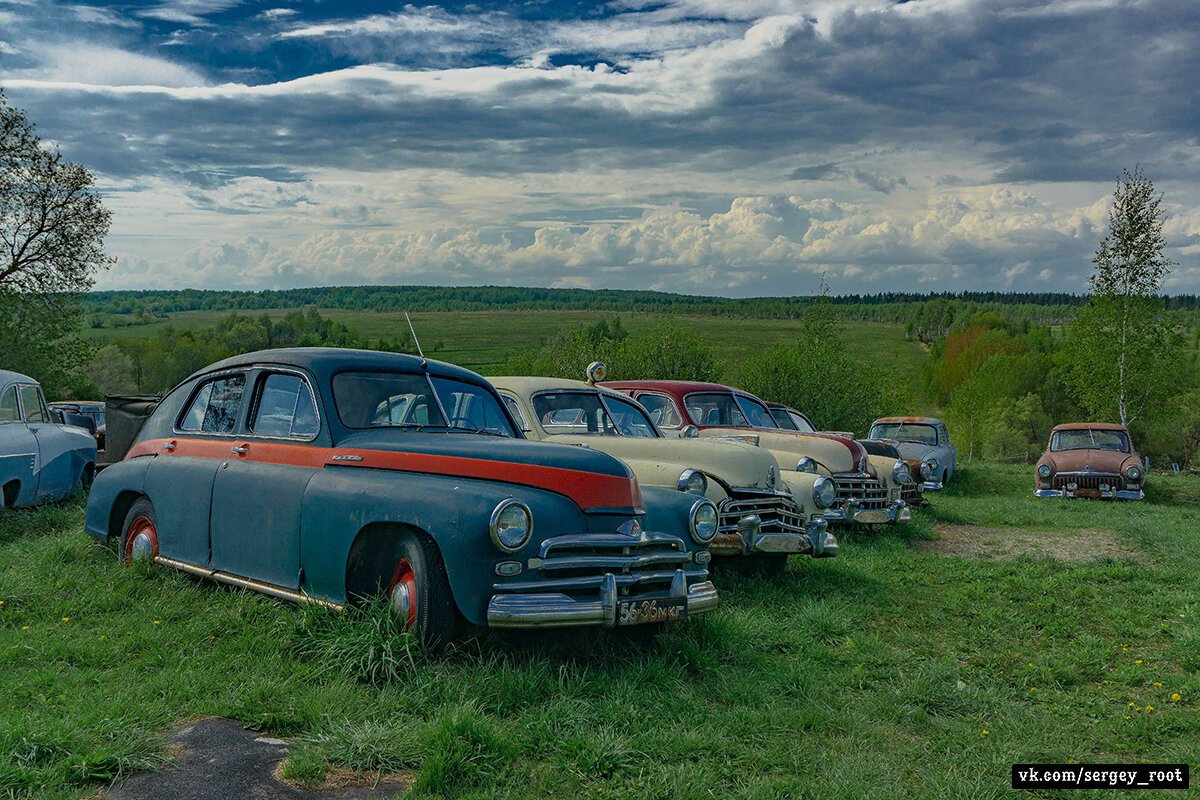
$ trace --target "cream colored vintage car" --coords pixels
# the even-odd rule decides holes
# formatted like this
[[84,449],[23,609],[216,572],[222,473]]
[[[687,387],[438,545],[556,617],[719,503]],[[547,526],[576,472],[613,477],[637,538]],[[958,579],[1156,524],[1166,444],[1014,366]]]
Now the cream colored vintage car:
[[761,400],[746,392],[727,386],[710,383],[661,380],[609,382],[602,384],[634,398],[646,408],[660,427],[675,436],[727,439],[734,438],[755,443],[771,451],[785,471],[781,474],[790,482],[796,472],[827,476],[833,479],[836,491],[835,501],[824,513],[826,520],[869,524],[905,523],[912,517],[907,505],[900,497],[900,488],[908,471],[902,461],[888,461],[876,466],[863,446],[847,437],[830,434],[805,433],[781,429]]
[[823,513],[835,497],[835,488],[830,478],[806,474],[785,482],[771,452],[746,442],[666,438],[642,407],[622,394],[581,381],[533,377],[489,377],[528,438],[588,447],[619,457],[631,468],[641,485],[665,487],[704,496],[718,506],[719,530],[709,549],[716,556],[748,556],[769,572],[781,569],[789,553],[831,558],[839,552],[836,538],[829,532]]

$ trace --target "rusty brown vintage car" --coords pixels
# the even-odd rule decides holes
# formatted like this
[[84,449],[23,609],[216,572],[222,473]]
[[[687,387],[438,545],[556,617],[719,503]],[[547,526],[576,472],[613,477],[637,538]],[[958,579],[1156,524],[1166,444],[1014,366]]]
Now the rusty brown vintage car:
[[1147,470],[1141,458],[1133,447],[1128,429],[1122,425],[1109,423],[1069,423],[1056,426],[1052,431],[1048,447],[1036,466],[1035,495],[1039,497],[1079,497],[1139,500],[1143,498]]

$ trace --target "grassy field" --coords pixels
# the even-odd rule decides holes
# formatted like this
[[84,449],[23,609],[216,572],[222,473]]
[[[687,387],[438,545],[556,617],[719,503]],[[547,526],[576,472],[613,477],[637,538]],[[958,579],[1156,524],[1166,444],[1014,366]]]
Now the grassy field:
[[[537,348],[548,342],[561,328],[621,317],[622,325],[632,334],[642,333],[667,319],[669,315],[649,313],[612,313],[596,311],[535,311],[437,312],[411,314],[412,321],[426,354],[486,374],[496,374],[510,356],[529,348]],[[678,316],[711,344],[723,364],[727,379],[734,380],[744,359],[772,343],[792,341],[799,329],[799,320],[704,316]],[[887,370],[893,368],[914,378],[914,395],[924,397],[917,384],[920,364],[927,358],[927,350],[917,343],[906,341],[899,323],[848,322],[842,330],[849,349]],[[195,311],[172,314],[170,321],[122,328],[85,329],[82,334],[100,343],[116,337],[150,337],[166,326],[197,327],[214,324],[230,312]],[[322,315],[355,328],[370,337],[394,337],[409,330],[403,314],[319,309]],[[290,310],[280,309],[244,313],[280,318]]]
[[844,534],[841,558],[818,562],[794,559],[779,579],[722,578],[720,610],[673,627],[652,643],[590,632],[479,636],[448,655],[430,657],[390,634],[380,613],[342,614],[306,609],[149,567],[121,568],[112,551],[81,533],[83,499],[35,510],[0,512],[0,797],[79,798],[128,771],[157,768],[169,760],[156,735],[181,719],[224,714],[260,730],[303,741],[288,773],[316,781],[329,765],[414,774],[414,797],[544,798],[987,798],[1007,796],[1013,762],[1188,762],[1200,749],[1200,481],[1155,475],[1145,504],[1032,499],[1029,469],[977,464],[962,467],[951,486],[907,527]]

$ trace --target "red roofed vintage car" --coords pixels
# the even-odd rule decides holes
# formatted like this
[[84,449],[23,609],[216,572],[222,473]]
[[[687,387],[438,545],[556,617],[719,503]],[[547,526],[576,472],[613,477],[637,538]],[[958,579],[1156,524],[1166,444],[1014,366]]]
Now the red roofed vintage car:
[[1035,468],[1035,495],[1039,497],[1078,497],[1143,500],[1147,469],[1132,444],[1128,429],[1123,425],[1107,423],[1068,423],[1056,426],[1052,431],[1048,447]]
[[339,606],[378,594],[388,598],[400,624],[434,645],[452,639],[460,621],[491,627],[619,626],[677,620],[714,609],[718,594],[708,578],[709,543],[717,533],[718,513],[711,501],[688,493],[640,486],[624,462],[596,450],[524,440],[495,389],[473,371],[401,354],[324,348],[261,351],[224,360],[193,374],[156,405],[124,459],[100,472],[89,498],[85,527],[92,536],[115,541],[125,562],[141,558],[203,577],[289,599]]
[[[782,477],[790,483],[798,471],[832,477],[835,487],[835,500],[823,515],[829,521],[852,521],[869,524],[904,522],[910,520],[910,513],[897,488],[892,491],[877,475],[866,450],[852,439],[834,435],[801,433],[780,428],[763,402],[748,393],[720,384],[677,381],[618,381],[601,384],[633,397],[643,405],[660,428],[681,436],[691,435],[752,441],[771,451],[780,464]],[[907,466],[897,460],[892,466],[897,472],[907,476]]]

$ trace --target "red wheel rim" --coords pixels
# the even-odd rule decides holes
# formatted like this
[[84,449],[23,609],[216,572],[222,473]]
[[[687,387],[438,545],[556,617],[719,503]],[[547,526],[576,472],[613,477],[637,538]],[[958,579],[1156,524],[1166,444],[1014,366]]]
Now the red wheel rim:
[[406,617],[405,629],[410,630],[415,627],[417,618],[417,598],[415,574],[410,563],[402,558],[396,566],[389,588],[388,597],[393,606],[401,615]]
[[125,560],[127,565],[131,565],[135,557],[135,544],[141,539],[148,549],[143,550],[141,545],[137,546],[140,550],[151,558],[155,557],[158,553],[158,543],[154,524],[147,516],[139,516],[131,524],[125,542]]

